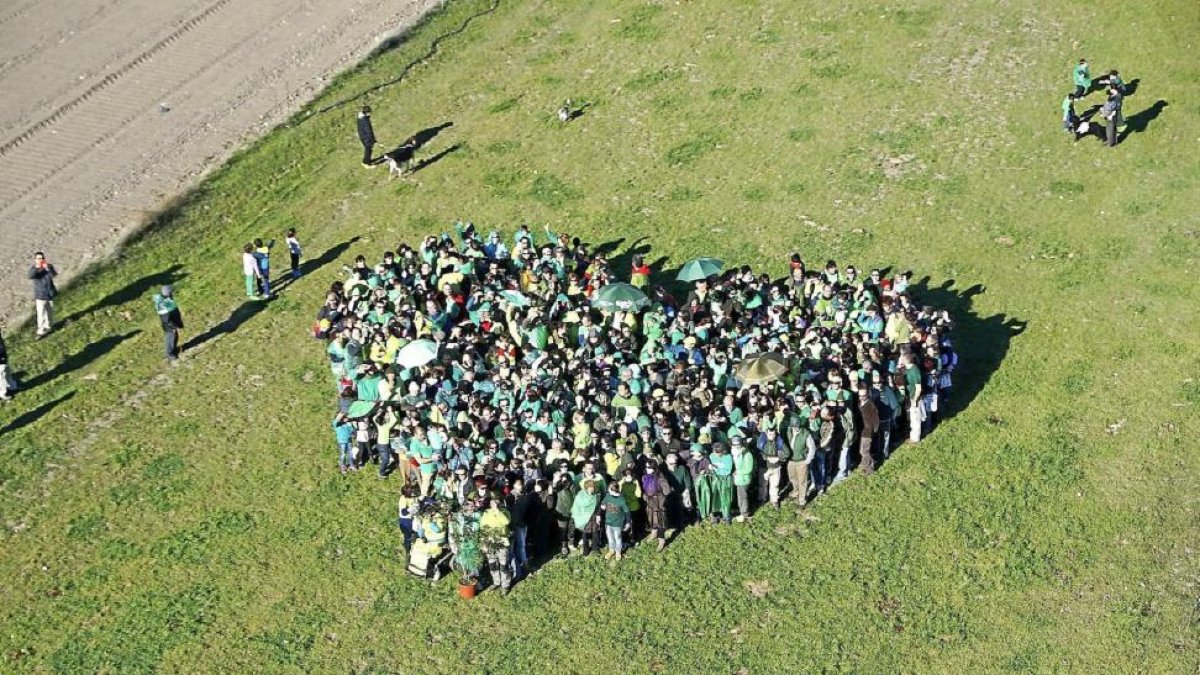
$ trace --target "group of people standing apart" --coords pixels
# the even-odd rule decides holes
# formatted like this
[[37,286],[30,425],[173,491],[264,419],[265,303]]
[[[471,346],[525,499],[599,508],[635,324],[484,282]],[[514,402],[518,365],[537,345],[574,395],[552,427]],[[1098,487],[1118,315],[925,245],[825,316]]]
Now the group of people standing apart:
[[[1076,88],[1065,97],[1062,104],[1063,122],[1064,130],[1076,140],[1091,133],[1092,125],[1089,118],[1097,111],[1104,121],[1104,138],[1108,147],[1117,145],[1119,129],[1125,126],[1123,114],[1123,99],[1126,93],[1126,85],[1115,68],[1103,76],[1093,79],[1086,59],[1081,59],[1072,71],[1072,81]],[[1097,90],[1105,92],[1106,98],[1103,104],[1081,116],[1077,114],[1074,107],[1075,103],[1082,100],[1090,93]]]
[[[47,259],[43,252],[36,252],[27,276],[31,280],[35,306],[36,338],[40,340],[51,333],[54,327],[54,303],[59,291],[54,281],[59,272]],[[270,252],[275,243],[274,239],[265,243],[259,238],[243,247],[243,272],[247,297],[257,299],[271,299],[272,295],[270,277]],[[168,361],[175,362],[181,354],[180,331],[185,327],[172,285],[164,285],[150,298],[164,334],[164,352]],[[0,335],[0,401],[7,401],[19,386],[8,367],[8,354],[2,335]],[[290,260],[290,272],[293,279],[299,278],[301,273],[300,262],[302,250],[294,228],[287,230],[285,238]]]
[[[786,278],[776,280],[745,267],[697,277],[681,302],[662,286],[650,287],[650,268],[637,256],[621,279],[605,257],[575,239],[548,232],[540,246],[527,226],[520,227],[508,246],[495,231],[484,237],[470,223],[456,224],[457,243],[448,235],[427,237],[416,249],[403,243],[372,266],[360,255],[344,280],[332,284],[312,331],[325,341],[339,407],[332,423],[339,467],[344,474],[375,462],[380,478],[395,477],[401,484],[399,523],[416,569],[458,551],[454,534],[467,521],[481,528],[495,584],[507,589],[535,554],[599,551],[617,560],[631,543],[649,535],[661,551],[669,534],[691,524],[748,519],[758,504],[780,507],[787,498],[800,505],[856,473],[869,474],[890,455],[902,433],[915,443],[931,428],[944,408],[957,358],[951,342],[949,315],[917,303],[906,272],[887,279],[879,269],[863,275],[832,260],[815,270],[793,253]],[[625,280],[645,295],[627,308],[597,308],[612,283]],[[776,375],[765,379],[740,371],[739,364],[757,359],[781,364]]]

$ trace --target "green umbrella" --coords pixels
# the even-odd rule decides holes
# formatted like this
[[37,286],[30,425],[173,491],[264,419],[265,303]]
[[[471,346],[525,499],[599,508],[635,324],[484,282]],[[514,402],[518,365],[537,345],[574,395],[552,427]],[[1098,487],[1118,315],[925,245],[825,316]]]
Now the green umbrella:
[[438,346],[436,342],[426,339],[417,339],[407,344],[397,352],[396,363],[405,368],[413,368],[425,365],[437,358]]
[[356,401],[349,406],[347,413],[347,417],[351,419],[356,419],[368,416],[373,412],[378,402],[376,401]]
[[735,376],[746,386],[766,383],[777,380],[787,374],[788,368],[786,361],[779,353],[767,352],[750,358],[738,365],[735,371]]
[[719,259],[708,257],[702,257],[684,264],[677,275],[676,279],[680,281],[691,282],[706,279],[711,276],[719,274],[723,266],[723,262]]
[[517,291],[510,290],[506,290],[499,293],[500,297],[512,305],[523,308],[523,307],[527,307],[531,304],[529,298]]
[[595,308],[606,311],[635,311],[647,307],[650,303],[649,299],[642,291],[628,283],[619,282],[609,284],[599,289],[591,300],[591,305]]

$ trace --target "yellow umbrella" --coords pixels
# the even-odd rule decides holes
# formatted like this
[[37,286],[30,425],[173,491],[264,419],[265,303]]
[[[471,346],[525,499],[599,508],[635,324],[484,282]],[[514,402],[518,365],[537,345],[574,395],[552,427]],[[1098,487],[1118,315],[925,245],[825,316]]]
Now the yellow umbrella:
[[768,383],[779,379],[786,375],[789,369],[785,358],[778,353],[768,352],[751,357],[743,362],[736,368],[735,375],[745,386]]

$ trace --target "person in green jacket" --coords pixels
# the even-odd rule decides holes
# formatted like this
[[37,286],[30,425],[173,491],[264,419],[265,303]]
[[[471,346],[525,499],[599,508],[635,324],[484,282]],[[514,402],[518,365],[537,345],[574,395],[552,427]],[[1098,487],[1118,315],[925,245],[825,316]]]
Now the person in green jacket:
[[1088,65],[1086,59],[1080,59],[1079,63],[1074,68],[1072,72],[1073,82],[1076,88],[1074,92],[1076,99],[1080,99],[1090,91],[1092,84]]
[[713,517],[715,522],[719,511],[723,523],[727,524],[731,522],[733,487],[734,460],[727,451],[724,443],[717,442],[713,444],[713,451],[708,458],[713,469],[712,482],[713,502]]
[[605,558],[618,560],[622,559],[623,545],[623,533],[630,530],[632,526],[632,514],[620,484],[614,482],[609,485],[608,491],[601,504],[601,509],[603,513],[605,532],[608,548]]
[[551,484],[555,500],[555,516],[560,538],[560,557],[567,557],[573,544],[575,526],[572,517],[573,506],[578,489],[569,471],[563,466],[555,476]]
[[687,521],[689,512],[694,508],[694,500],[695,486],[691,474],[686,465],[679,461],[678,455],[671,453],[666,457],[666,466],[665,477],[671,489],[666,498],[666,505],[667,526],[671,529],[681,529]]
[[754,477],[755,464],[753,454],[746,449],[740,436],[736,436],[731,439],[733,467],[733,484],[736,490],[739,515],[736,520],[743,523],[749,516],[751,507],[749,493],[751,483]]
[[697,509],[697,522],[702,523],[707,521],[714,512],[714,486],[715,478],[711,470],[705,470],[695,477],[695,485]]
[[1079,121],[1074,109],[1074,105],[1076,98],[1073,92],[1065,97],[1062,102],[1062,120],[1064,131],[1070,134],[1077,140],[1078,138],[1076,131],[1079,125]]
[[153,303],[160,320],[164,334],[164,342],[167,361],[173,362],[177,360],[180,351],[179,344],[179,332],[184,326],[178,306],[173,296],[173,290],[171,286],[163,286],[159,294],[153,295]]
[[587,479],[582,482],[580,491],[575,495],[571,509],[571,516],[574,527],[581,532],[583,556],[588,556],[593,548],[600,548],[601,519],[599,513],[600,509],[601,497],[598,491],[599,482],[592,479]]

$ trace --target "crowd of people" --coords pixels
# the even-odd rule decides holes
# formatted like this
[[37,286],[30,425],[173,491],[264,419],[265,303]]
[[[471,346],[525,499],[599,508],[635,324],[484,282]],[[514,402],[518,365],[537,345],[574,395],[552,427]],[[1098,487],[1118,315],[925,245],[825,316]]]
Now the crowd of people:
[[[662,551],[669,533],[695,523],[745,521],[759,505],[778,508],[789,499],[800,506],[856,473],[871,474],[905,437],[914,443],[932,428],[944,408],[957,358],[950,339],[952,320],[946,312],[918,304],[907,272],[890,277],[828,262],[812,270],[792,253],[787,276],[778,281],[745,267],[703,274],[680,299],[651,281],[651,271],[639,256],[622,271],[578,240],[546,231],[542,243],[523,225],[507,244],[496,231],[484,236],[472,224],[455,223],[456,235],[428,236],[416,249],[403,243],[371,265],[362,255],[329,290],[312,332],[324,341],[339,405],[332,424],[341,473],[374,467],[378,477],[400,482],[399,523],[412,572],[424,573],[455,558],[464,522],[478,530],[492,584],[507,591],[536,555],[600,552],[615,560],[644,537]],[[607,287],[625,281],[645,295],[624,309],[597,309]],[[750,362],[775,362],[779,371],[767,378],[745,369]]]

